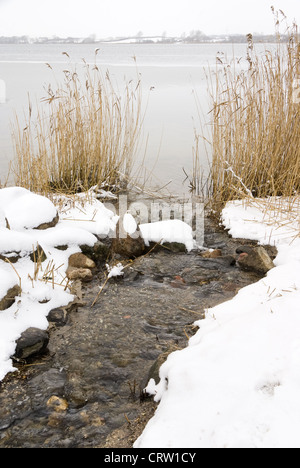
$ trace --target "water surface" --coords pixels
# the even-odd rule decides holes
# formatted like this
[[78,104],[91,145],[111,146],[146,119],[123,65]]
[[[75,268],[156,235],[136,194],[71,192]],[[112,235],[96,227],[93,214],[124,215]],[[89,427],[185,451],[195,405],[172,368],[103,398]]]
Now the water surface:
[[[195,96],[196,94],[202,109],[204,124],[208,124],[210,105],[206,73],[209,67],[216,68],[216,55],[227,58],[228,62],[233,56],[238,58],[246,55],[246,44],[150,44],[111,44],[105,43],[98,46],[97,65],[104,71],[109,70],[110,74],[120,84],[120,91],[125,80],[136,79],[138,73],[142,80],[143,98],[144,108],[147,108],[143,131],[143,138],[139,149],[138,160],[142,160],[146,154],[146,169],[151,172],[155,164],[153,182],[158,186],[170,183],[169,187],[171,191],[180,194],[188,190],[188,185],[182,185],[185,178],[184,169],[189,175],[192,171],[192,156],[194,141],[194,130],[200,132],[200,127]],[[4,80],[7,88],[6,104],[0,104],[0,178],[3,182],[7,174],[9,163],[13,158],[14,150],[11,135],[11,125],[16,113],[22,123],[28,109],[28,95],[33,105],[46,95],[48,84],[63,81],[63,70],[76,66],[80,70],[83,64],[82,59],[91,64],[95,63],[95,44],[28,44],[0,45],[0,79]],[[207,154],[203,144],[200,149],[200,154],[203,164],[207,165]],[[203,127],[209,136],[209,125]],[[51,64],[53,71],[48,67],[47,63]],[[67,52],[69,57],[62,52]]]

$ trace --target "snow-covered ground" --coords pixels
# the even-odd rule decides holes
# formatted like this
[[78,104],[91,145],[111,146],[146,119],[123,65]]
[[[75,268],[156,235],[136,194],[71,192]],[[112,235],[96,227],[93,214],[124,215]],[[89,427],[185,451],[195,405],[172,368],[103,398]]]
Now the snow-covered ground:
[[[56,197],[53,203],[47,198],[34,194],[23,188],[17,187],[0,189],[0,301],[13,286],[20,286],[22,292],[11,307],[0,312],[0,381],[14,369],[11,357],[15,352],[16,341],[27,328],[32,327],[47,329],[48,325],[47,316],[52,309],[66,305],[72,301],[73,297],[69,290],[66,272],[70,255],[80,251],[80,245],[93,246],[97,240],[96,236],[105,237],[115,232],[119,217],[101,203],[92,189],[89,193],[79,194],[75,197]],[[142,227],[145,242],[171,242],[175,239],[186,244],[188,249],[193,248],[193,238],[192,229],[183,222],[173,220],[165,223],[155,223],[152,229],[146,223]],[[136,224],[131,214],[125,214],[123,219],[124,229],[132,234],[136,228]],[[34,262],[29,257],[37,249],[37,245],[41,246],[47,257],[42,263]],[[108,277],[123,276],[123,265],[107,265]],[[34,229],[42,224],[51,222],[59,212],[59,222],[53,227],[42,230]],[[4,261],[5,258],[11,259],[11,263]],[[56,247],[67,247],[66,251]]]
[[[15,285],[19,285],[22,291],[20,296],[11,307],[0,312],[0,381],[9,372],[14,370],[11,358],[15,351],[16,341],[27,328],[32,327],[47,329],[48,325],[47,316],[50,311],[57,307],[66,305],[72,301],[73,297],[67,287],[66,273],[69,255],[80,251],[80,245],[86,245],[93,246],[97,239],[94,234],[100,233],[105,234],[115,227],[115,220],[112,213],[105,209],[101,203],[94,199],[84,206],[80,201],[74,204],[69,200],[61,201],[60,221],[56,226],[43,230],[33,229],[41,224],[51,222],[58,212],[55,205],[48,199],[34,194],[22,188],[14,187],[0,190],[0,253],[9,258],[20,256],[19,261],[10,264],[0,259],[0,301],[9,289]],[[43,249],[47,258],[41,265],[31,260],[29,256],[37,247],[38,243]],[[67,250],[62,251],[55,247],[68,245]],[[7,226],[7,220],[9,224],[9,230]]]
[[[147,389],[161,403],[134,447],[271,447],[300,447],[300,243],[299,230],[300,199],[285,204],[279,198],[268,202],[229,202],[222,214],[222,223],[234,237],[256,239],[262,244],[275,244],[278,249],[275,267],[260,281],[241,290],[234,299],[206,311],[206,319],[198,322],[199,330],[184,350],[172,353],[160,371],[161,380],[157,383],[150,381]],[[0,190],[0,254],[18,253],[20,259],[13,265],[0,259],[0,300],[10,288],[17,284],[23,291],[11,307],[0,312],[0,381],[9,372],[14,370],[11,358],[15,350],[16,341],[27,327],[48,328],[47,315],[54,308],[68,304],[73,298],[67,287],[66,273],[69,255],[80,251],[80,245],[95,245],[96,235],[105,236],[115,230],[118,217],[104,206],[93,194],[78,196],[76,201],[62,197],[53,203],[24,189],[14,187]],[[176,221],[140,226],[146,241],[182,241],[189,251],[193,246],[192,229]],[[29,258],[29,254],[36,249],[38,243],[48,257],[40,266]],[[57,209],[59,213],[58,225],[44,230],[33,229],[38,225],[51,221],[56,215]],[[108,265],[108,276],[122,275],[123,265]],[[134,220],[125,214],[124,228],[131,232],[135,227]],[[67,244],[67,250],[56,249]]]
[[172,353],[160,370],[160,382],[156,384],[153,380],[149,382],[147,389],[159,403],[158,409],[135,444],[135,448],[192,448],[300,448],[300,236],[300,197],[286,203],[279,199],[257,202],[229,202],[222,214],[222,223],[234,237],[256,239],[262,244],[275,244],[279,250],[274,267],[262,280],[241,290],[235,298],[206,311],[206,319],[195,323],[200,327],[186,349]]

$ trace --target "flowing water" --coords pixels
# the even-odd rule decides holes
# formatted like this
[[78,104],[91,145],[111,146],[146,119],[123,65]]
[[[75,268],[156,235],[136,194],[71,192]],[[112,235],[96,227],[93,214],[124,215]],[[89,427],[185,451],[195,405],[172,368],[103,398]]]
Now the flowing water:
[[[140,418],[149,408],[149,402],[140,401],[141,391],[148,381],[150,369],[162,353],[186,347],[188,336],[195,334],[194,321],[203,318],[204,309],[232,298],[240,288],[259,279],[255,274],[240,271],[233,261],[238,242],[227,238],[227,234],[206,220],[206,244],[210,247],[221,248],[223,256],[215,259],[202,258],[196,251],[189,254],[172,253],[165,249],[137,259],[120,280],[111,280],[94,306],[92,304],[103,281],[101,273],[84,289],[84,306],[70,312],[64,326],[55,326],[50,329],[49,352],[29,362],[24,366],[18,365],[20,373],[7,376],[0,386],[0,447],[5,448],[48,448],[129,447],[139,434],[126,434],[127,429],[135,425],[127,422]],[[52,404],[53,399],[59,402],[58,406]]]

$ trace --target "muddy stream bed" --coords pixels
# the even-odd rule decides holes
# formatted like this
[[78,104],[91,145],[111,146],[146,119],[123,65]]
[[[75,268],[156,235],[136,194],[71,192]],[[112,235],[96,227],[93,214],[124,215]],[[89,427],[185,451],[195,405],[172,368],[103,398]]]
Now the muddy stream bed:
[[164,353],[186,347],[189,339],[197,330],[192,324],[203,316],[204,309],[228,300],[234,296],[239,289],[260,279],[256,274],[241,271],[234,261],[236,248],[242,242],[229,238],[226,232],[207,219],[205,241],[207,247],[221,249],[223,256],[216,258],[203,258],[197,253],[173,253],[165,249],[153,252],[136,260],[125,272],[124,278],[110,280],[95,305],[91,306],[103,281],[103,273],[99,272],[83,290],[84,305],[68,313],[66,323],[51,325],[48,351],[25,365],[16,363],[19,372],[8,375],[0,385],[0,448],[52,448],[131,447],[157,406],[151,399],[145,399],[142,392],[150,376],[156,376],[159,367],[157,359]]

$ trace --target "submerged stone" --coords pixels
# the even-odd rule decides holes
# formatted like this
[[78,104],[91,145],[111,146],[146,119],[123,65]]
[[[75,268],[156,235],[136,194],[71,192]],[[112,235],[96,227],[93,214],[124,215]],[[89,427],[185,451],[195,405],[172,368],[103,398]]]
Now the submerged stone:
[[213,250],[208,250],[203,252],[202,251],[200,255],[204,258],[209,258],[213,259],[214,258],[218,258],[222,256],[222,251],[219,249],[215,249]]
[[15,353],[15,357],[19,359],[27,359],[32,356],[44,353],[47,348],[49,341],[49,336],[48,332],[37,328],[31,327],[26,330],[17,341],[17,344]]
[[64,399],[60,397],[54,395],[52,396],[51,396],[47,402],[47,407],[53,410],[58,413],[64,412],[67,411],[68,407],[69,406],[67,401]]

